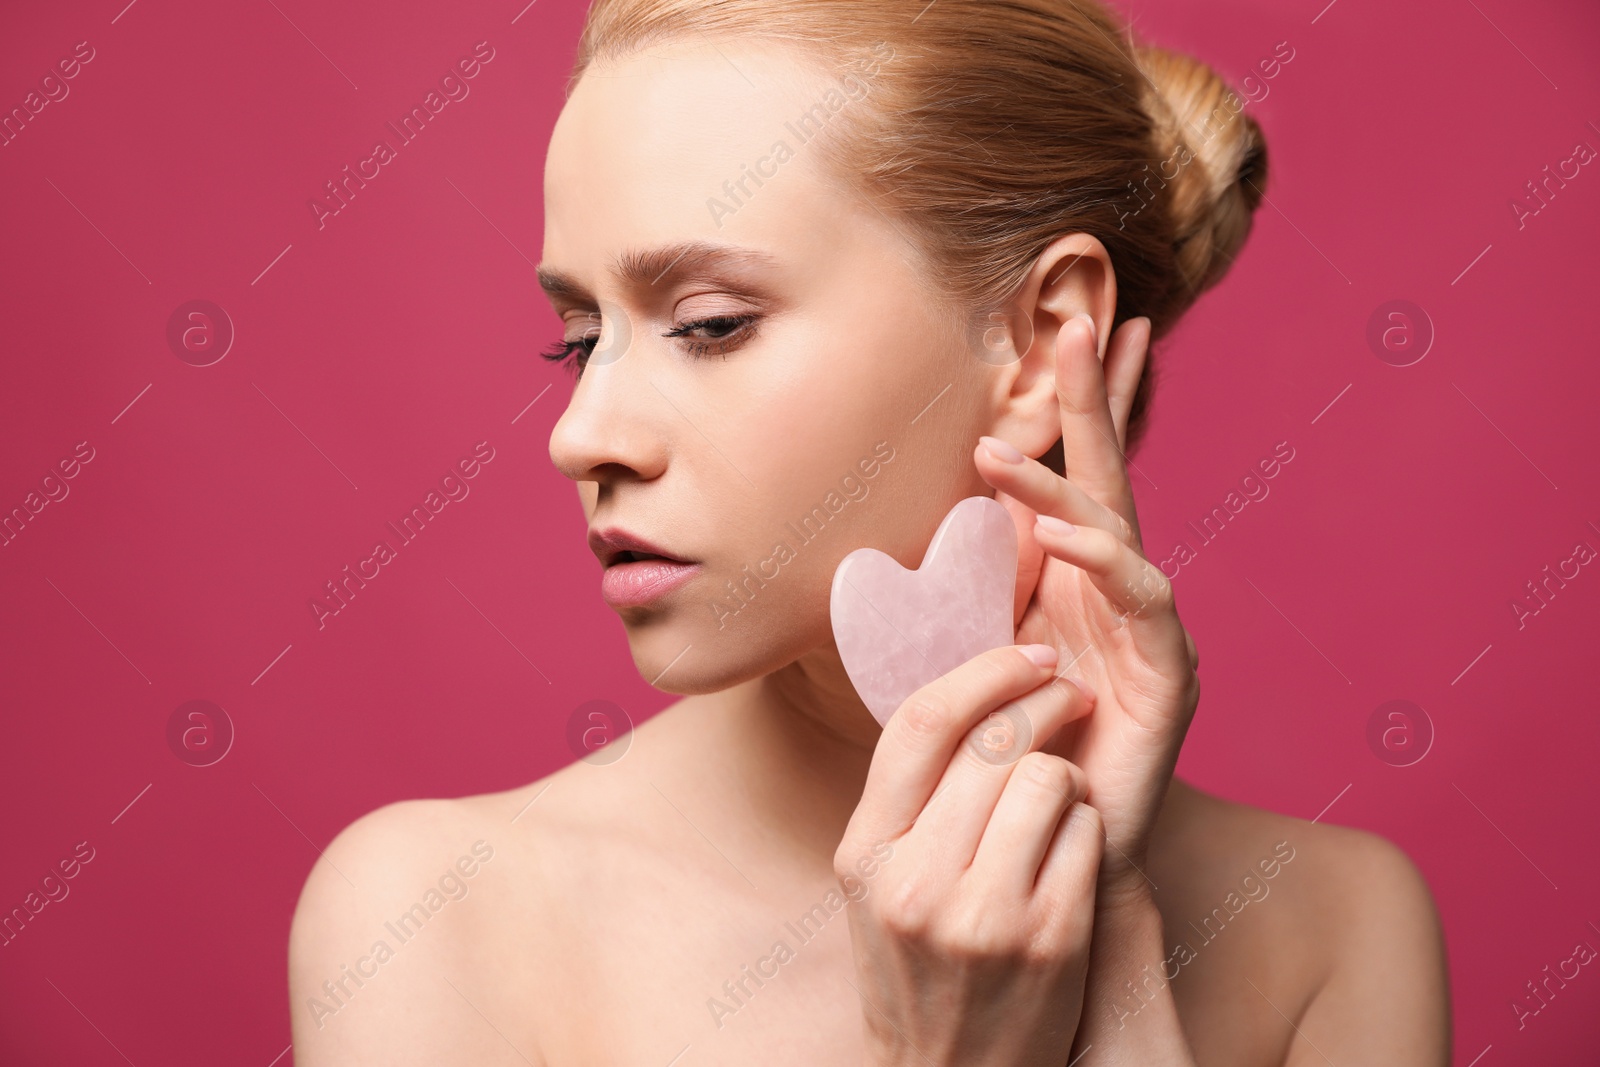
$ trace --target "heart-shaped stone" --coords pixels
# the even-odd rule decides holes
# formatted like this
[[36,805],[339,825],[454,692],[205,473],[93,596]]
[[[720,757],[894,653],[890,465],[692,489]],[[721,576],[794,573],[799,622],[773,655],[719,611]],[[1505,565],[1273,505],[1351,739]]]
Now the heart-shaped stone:
[[887,553],[867,547],[850,552],[838,565],[832,583],[830,609],[832,628],[844,667],[859,695],[880,724],[885,725],[908,695],[984,651],[1014,642],[1014,604],[1018,548],[1015,526],[1006,508],[991,497],[975,496],[960,500],[942,520],[918,569],[909,572]]

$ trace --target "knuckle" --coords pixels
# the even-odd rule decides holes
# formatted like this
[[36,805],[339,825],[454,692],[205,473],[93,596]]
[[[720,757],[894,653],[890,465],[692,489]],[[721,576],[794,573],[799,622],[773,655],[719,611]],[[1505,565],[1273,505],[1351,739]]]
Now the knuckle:
[[902,707],[894,718],[901,723],[901,729],[913,739],[928,740],[940,737],[949,730],[955,718],[955,713],[947,699],[935,693],[924,690],[913,694]]
[[877,921],[888,933],[902,940],[915,941],[927,941],[933,932],[936,909],[933,888],[925,878],[910,877],[901,879],[889,886],[879,895],[876,910]]
[[1002,645],[985,653],[973,661],[975,685],[987,693],[1007,692],[1014,689],[1020,680],[1032,678],[1035,667],[1015,645]]
[[1024,755],[1013,772],[1020,785],[1031,793],[1042,797],[1053,796],[1075,797],[1076,791],[1076,773],[1073,764],[1064,758],[1037,750]]
[[1080,959],[1088,954],[1092,933],[1092,920],[1084,918],[1081,903],[1074,901],[1051,901],[1046,903],[1044,912],[1035,931],[1023,949],[1022,962],[1028,966],[1040,969],[1060,966],[1064,963]]
[[1025,754],[1032,742],[1032,723],[1026,711],[1016,702],[1009,702],[993,710],[967,732],[964,756],[989,765],[1000,765],[1013,763]]
[[943,951],[955,958],[969,962],[1017,959],[1025,946],[1024,927],[1017,914],[988,898],[972,898],[960,906],[950,915],[941,939]]
[[1125,517],[1115,511],[1111,512],[1115,534],[1118,540],[1128,544],[1135,543],[1135,530]]
[[854,875],[859,861],[864,854],[863,850],[856,845],[854,841],[848,837],[837,847],[832,860],[832,867],[835,878],[841,881],[846,877]]

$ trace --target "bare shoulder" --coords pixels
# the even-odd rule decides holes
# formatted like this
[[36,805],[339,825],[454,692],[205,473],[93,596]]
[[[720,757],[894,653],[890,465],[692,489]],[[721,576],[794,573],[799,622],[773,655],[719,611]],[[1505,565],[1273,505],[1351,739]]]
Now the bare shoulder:
[[539,1005],[559,1002],[561,968],[550,967],[550,956],[568,963],[581,947],[582,924],[570,922],[574,908],[609,878],[619,852],[648,847],[650,826],[640,815],[653,768],[689,741],[673,741],[667,715],[657,715],[627,736],[627,759],[596,755],[512,790],[458,798],[406,800],[385,805],[353,821],[327,846],[305,880],[291,927],[289,953],[291,1016],[297,1062],[308,1065],[467,1062],[483,1064],[542,1064],[538,1035],[547,1030]]
[[[303,887],[291,927],[289,949],[291,1016],[297,1062],[310,1065],[444,1061],[467,1054],[471,1062],[496,1063],[511,1053],[490,1028],[463,1025],[478,1006],[484,930],[489,924],[485,902],[505,895],[500,871],[510,865],[516,849],[508,818],[492,817],[515,797],[510,793],[482,797],[409,800],[388,804],[352,822],[322,851]],[[521,1047],[522,1059],[539,1063],[536,1051]]]
[[1325,1063],[1324,1056],[1369,1062],[1448,1063],[1450,1022],[1447,967],[1442,929],[1432,894],[1420,870],[1400,847],[1375,833],[1287,816],[1212,796],[1175,779],[1152,841],[1152,877],[1172,891],[1158,894],[1171,941],[1183,940],[1216,986],[1239,989],[1261,1009],[1262,1020],[1286,1022],[1283,1052],[1266,1060],[1291,1065]]

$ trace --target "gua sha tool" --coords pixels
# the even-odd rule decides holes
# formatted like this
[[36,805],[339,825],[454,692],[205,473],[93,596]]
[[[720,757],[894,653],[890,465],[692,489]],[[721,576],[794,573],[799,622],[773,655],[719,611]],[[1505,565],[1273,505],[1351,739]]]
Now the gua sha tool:
[[849,679],[877,721],[883,726],[911,693],[984,651],[1014,642],[1014,603],[1018,548],[1015,526],[1005,507],[990,497],[974,496],[958,502],[941,522],[918,569],[909,572],[888,554],[872,548],[861,548],[847,554],[836,569],[831,591],[830,613],[834,637]]

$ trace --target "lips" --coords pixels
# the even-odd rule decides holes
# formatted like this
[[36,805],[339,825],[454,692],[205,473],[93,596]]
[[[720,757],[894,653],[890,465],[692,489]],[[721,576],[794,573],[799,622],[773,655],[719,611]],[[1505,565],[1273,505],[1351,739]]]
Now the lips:
[[642,537],[617,528],[590,532],[589,545],[605,567],[601,585],[602,596],[613,608],[632,607],[647,604],[682,586],[702,570],[700,562],[685,559]]

